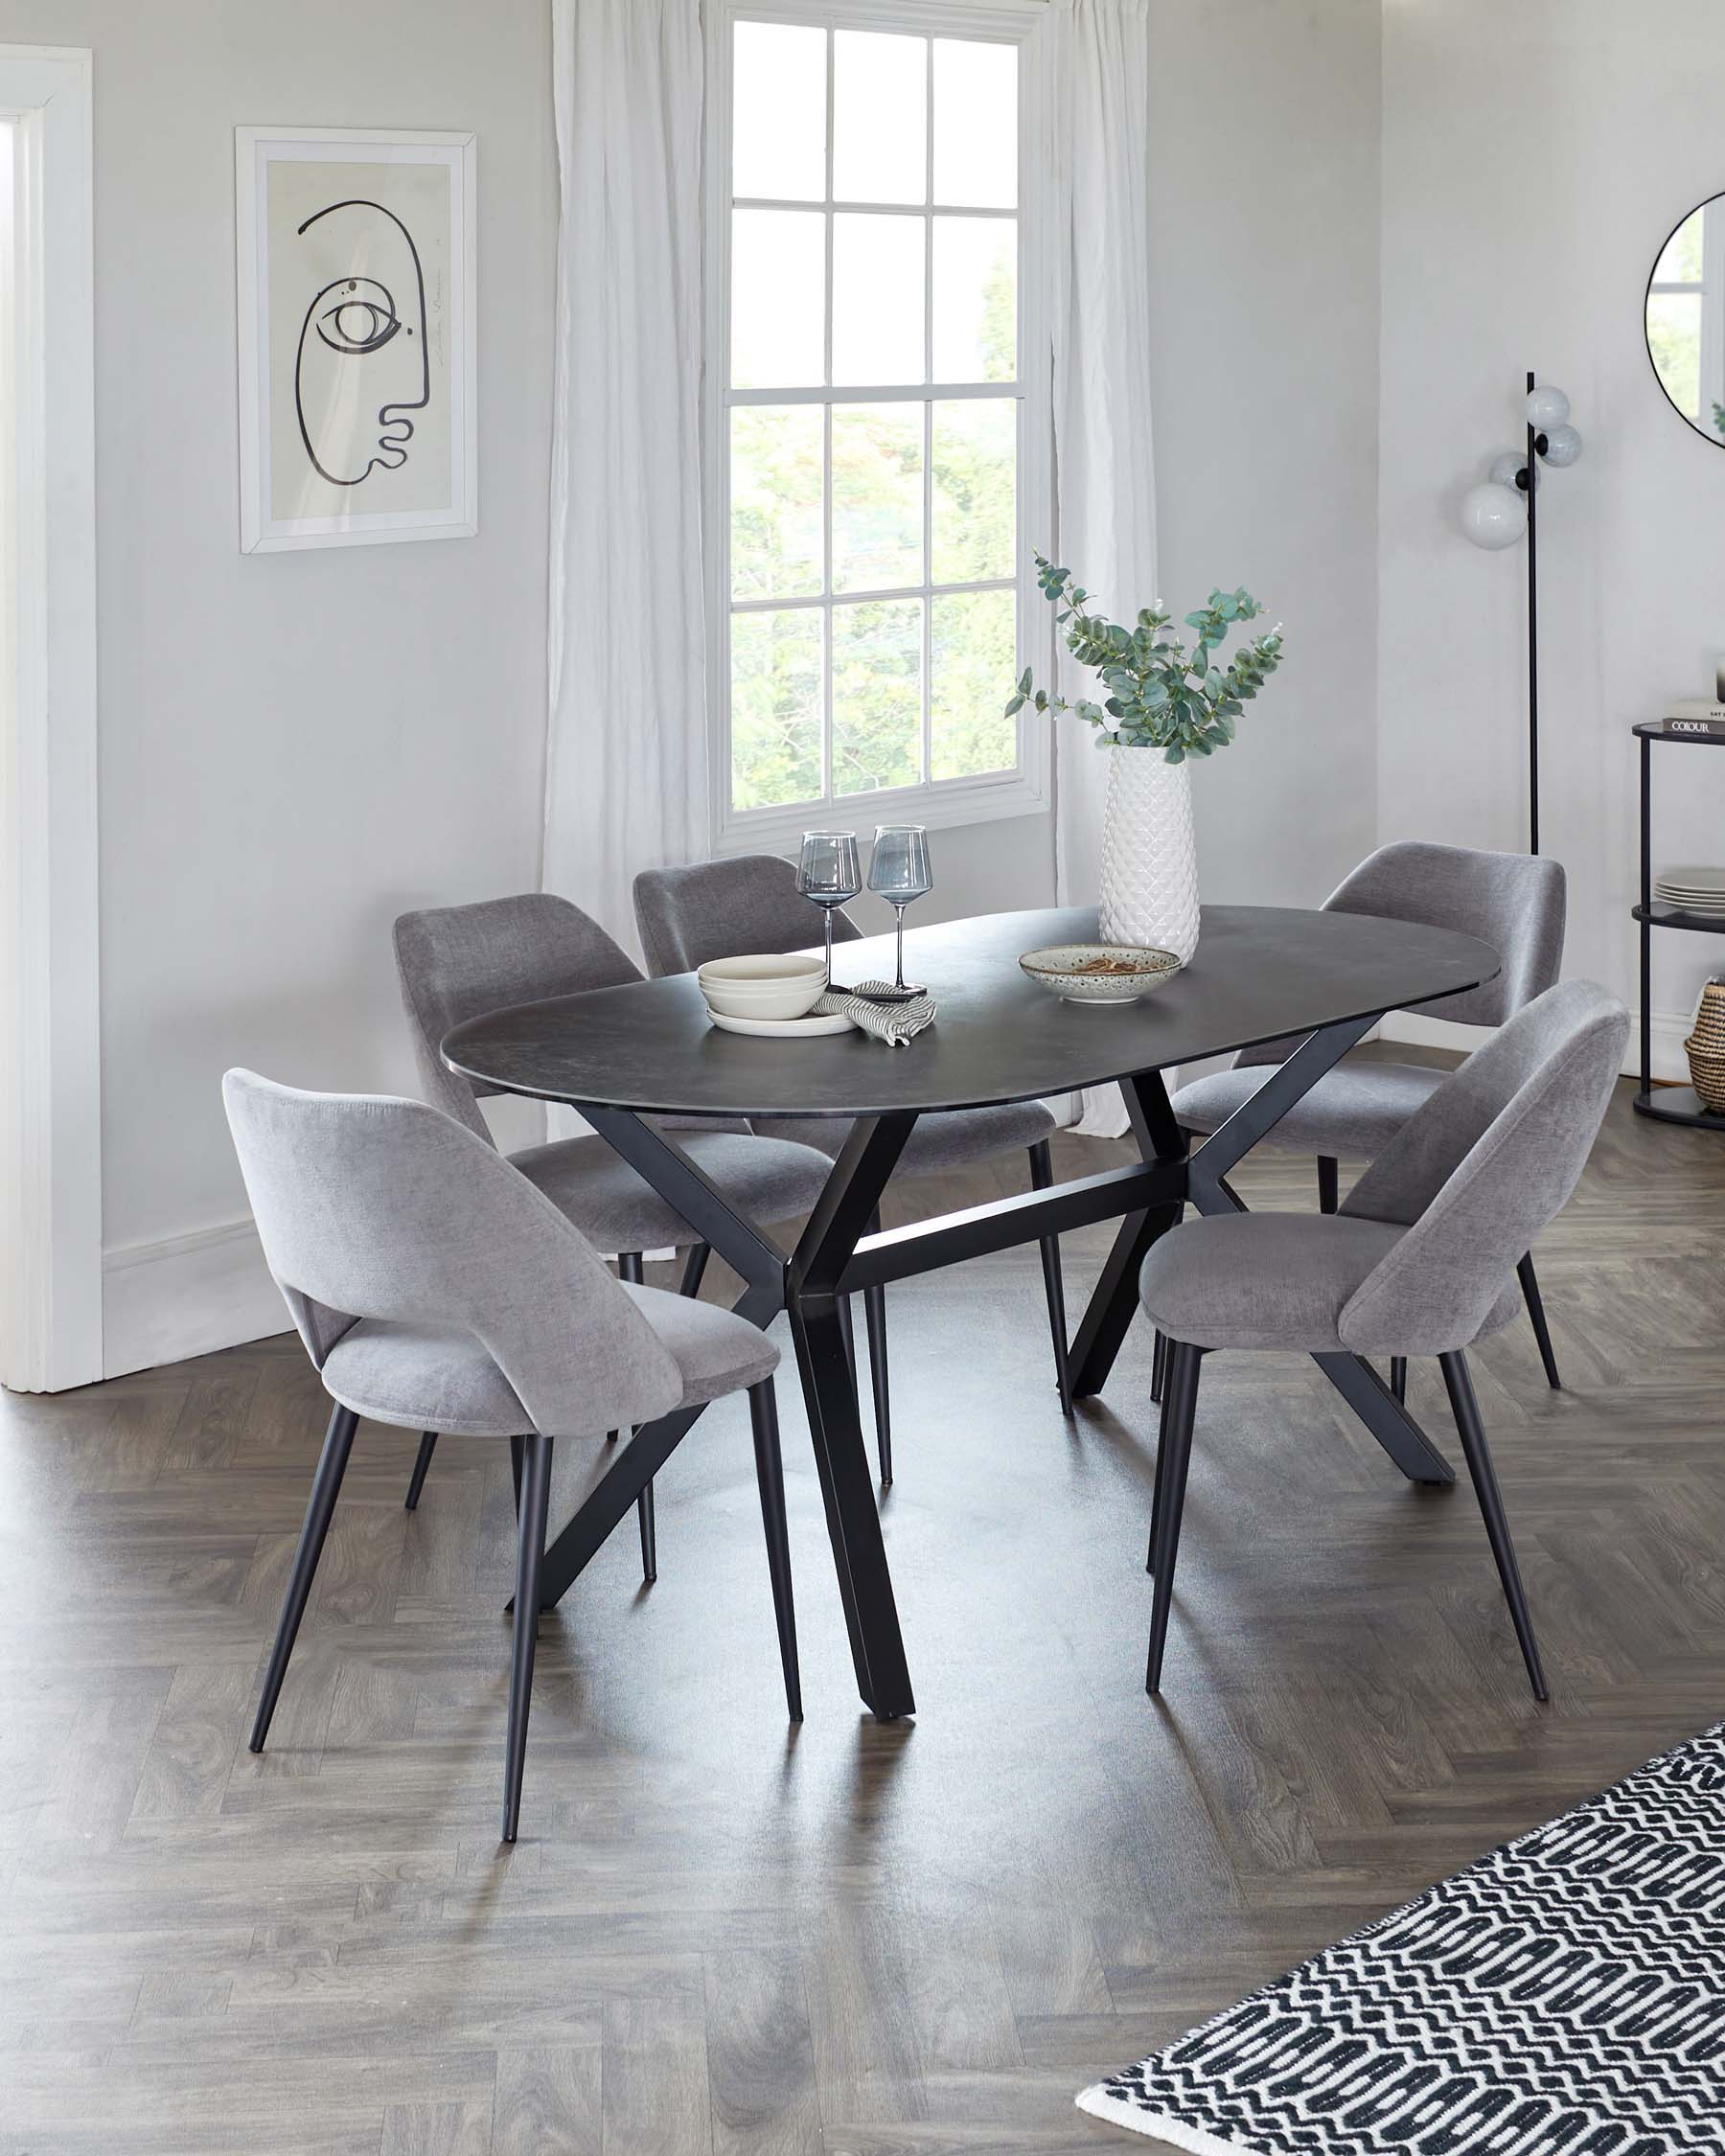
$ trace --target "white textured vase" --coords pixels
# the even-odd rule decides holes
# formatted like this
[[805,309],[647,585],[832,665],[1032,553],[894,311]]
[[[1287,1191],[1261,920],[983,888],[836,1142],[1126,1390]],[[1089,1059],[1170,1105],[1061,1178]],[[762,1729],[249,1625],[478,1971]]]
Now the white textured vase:
[[1105,942],[1152,946],[1172,952],[1183,965],[1190,959],[1199,940],[1200,918],[1196,851],[1188,764],[1170,765],[1159,748],[1110,748],[1110,770],[1105,808],[1100,883],[1100,933]]

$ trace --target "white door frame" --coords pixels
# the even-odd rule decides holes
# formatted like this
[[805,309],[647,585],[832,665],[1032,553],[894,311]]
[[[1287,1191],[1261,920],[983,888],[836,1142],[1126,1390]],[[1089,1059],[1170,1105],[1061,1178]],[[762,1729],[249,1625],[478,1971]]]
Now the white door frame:
[[93,356],[91,53],[81,49],[0,45],[0,117],[12,123],[10,247],[0,246],[0,874],[6,878],[0,907],[0,1382],[13,1390],[55,1390],[103,1376]]

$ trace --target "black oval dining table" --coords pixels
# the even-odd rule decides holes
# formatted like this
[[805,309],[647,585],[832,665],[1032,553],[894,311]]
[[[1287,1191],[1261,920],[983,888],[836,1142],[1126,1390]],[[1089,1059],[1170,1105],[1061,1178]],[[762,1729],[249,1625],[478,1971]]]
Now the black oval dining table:
[[[1121,1225],[1069,1350],[1073,1395],[1100,1392],[1136,1312],[1142,1258],[1189,1204],[1202,1213],[1239,1207],[1226,1178],[1238,1159],[1389,1010],[1434,1002],[1497,975],[1499,953],[1463,934],[1404,921],[1298,908],[1206,906],[1197,952],[1177,976],[1137,1004],[1083,1007],[1057,999],[1022,974],[1018,955],[1041,945],[1096,940],[1094,909],[1019,910],[908,930],[908,958],[938,1002],[935,1024],[899,1049],[856,1031],[801,1042],[740,1037],[713,1027],[693,975],[635,982],[500,1010],[458,1025],[441,1044],[446,1064],[481,1089],[571,1105],[730,1265],[746,1284],[736,1311],[764,1327],[782,1310],[790,1321],[860,1691],[882,1719],[915,1710],[842,1322],[840,1301],[856,1291],[1111,1219]],[[1136,1163],[886,1231],[868,1231],[885,1186],[919,1114],[1062,1094],[1118,1081],[1139,1155]],[[789,1254],[734,1206],[654,1117],[829,1116],[854,1119],[817,1206]],[[542,1607],[558,1602],[702,1411],[678,1411],[635,1432],[544,1555]],[[1161,1072],[1284,1036],[1299,1043],[1230,1119],[1194,1148],[1175,1121]],[[1447,1463],[1371,1366],[1348,1354],[1314,1358],[1404,1474],[1421,1482],[1454,1479]],[[891,938],[840,945],[847,976],[862,980],[890,972]]]

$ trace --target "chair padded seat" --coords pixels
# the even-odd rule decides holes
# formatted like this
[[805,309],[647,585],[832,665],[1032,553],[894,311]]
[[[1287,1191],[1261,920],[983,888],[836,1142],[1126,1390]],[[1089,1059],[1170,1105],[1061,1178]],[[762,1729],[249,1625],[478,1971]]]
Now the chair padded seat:
[[774,1373],[781,1358],[778,1346],[760,1328],[727,1309],[662,1290],[624,1282],[625,1292],[640,1306],[682,1373],[684,1388],[680,1405],[689,1408],[758,1384]]
[[326,1388],[338,1402],[373,1421],[443,1434],[504,1437],[530,1433],[532,1419],[495,1363],[472,1334],[403,1321],[367,1319],[354,1325],[330,1351],[321,1373]]
[[[1140,1298],[1153,1323],[1170,1338],[1205,1348],[1287,1349],[1314,1353],[1352,1351],[1340,1336],[1340,1319],[1358,1287],[1409,1230],[1397,1225],[1348,1216],[1246,1212],[1191,1220],[1157,1241],[1140,1272]],[[1512,1276],[1476,1338],[1512,1320],[1520,1305],[1517,1285]]]
[[[1324,1074],[1258,1142],[1274,1148],[1332,1157],[1375,1158],[1450,1074],[1446,1070],[1381,1062],[1343,1063]],[[1259,1064],[1216,1073],[1179,1089],[1170,1102],[1177,1121],[1187,1130],[1208,1134],[1216,1130],[1274,1074],[1276,1067]]]
[[[328,1354],[321,1374],[334,1399],[373,1421],[443,1434],[503,1437],[530,1433],[533,1422],[504,1374],[474,1336],[459,1331],[395,1320],[364,1319],[353,1326]],[[729,1311],[658,1289],[623,1284],[678,1365],[683,1378],[680,1407],[694,1407],[759,1383],[777,1368],[780,1350],[761,1330]],[[590,1429],[551,1435],[599,1434],[619,1419],[596,1390]]]
[[[1054,1115],[1044,1102],[1034,1101],[937,1112],[920,1116],[895,1167],[895,1174],[913,1175],[943,1172],[1026,1149],[1048,1137],[1058,1126]],[[758,1119],[755,1128],[776,1138],[817,1149],[830,1158],[837,1158],[850,1134],[852,1119],[844,1117]]]
[[[668,1247],[687,1247],[697,1239],[688,1223],[599,1136],[583,1136],[529,1148],[508,1157],[602,1252],[631,1252]],[[816,1204],[830,1172],[830,1158],[822,1152],[774,1136],[678,1132],[675,1140],[744,1214],[767,1224],[807,1215]]]

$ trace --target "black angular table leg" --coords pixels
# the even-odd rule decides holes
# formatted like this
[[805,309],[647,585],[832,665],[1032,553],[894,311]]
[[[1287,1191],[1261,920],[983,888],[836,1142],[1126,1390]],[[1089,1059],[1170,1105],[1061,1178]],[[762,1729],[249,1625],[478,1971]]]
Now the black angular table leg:
[[791,1319],[840,1590],[860,1690],[865,1704],[882,1720],[914,1713],[915,1708],[869,1466],[836,1297],[825,1296],[794,1300]]
[[[1070,1388],[1074,1397],[1090,1396],[1101,1391],[1138,1308],[1138,1278],[1145,1256],[1158,1239],[1181,1222],[1184,1201],[1129,1216],[1123,1221],[1070,1351]],[[1121,1089],[1144,1162],[1177,1163],[1184,1158],[1187,1139],[1174,1118],[1160,1072],[1149,1072],[1122,1081]]]
[[876,1213],[882,1193],[916,1120],[910,1112],[857,1119],[790,1263],[787,1300],[838,1580],[860,1693],[873,1713],[886,1721],[916,1711],[862,1432],[838,1283]]

